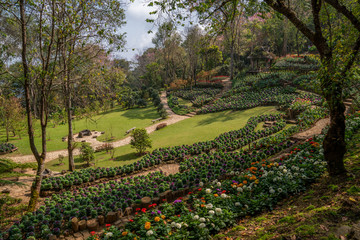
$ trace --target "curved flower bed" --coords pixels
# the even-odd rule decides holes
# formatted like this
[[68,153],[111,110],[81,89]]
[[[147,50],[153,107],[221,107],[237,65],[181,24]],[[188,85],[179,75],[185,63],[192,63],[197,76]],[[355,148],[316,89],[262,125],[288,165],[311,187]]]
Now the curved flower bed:
[[[132,164],[123,166],[104,168],[91,168],[79,170],[60,177],[51,177],[43,180],[41,190],[53,190],[57,191],[75,185],[80,185],[84,183],[91,182],[104,177],[125,176],[139,170],[161,164],[162,162],[172,160],[181,160],[192,155],[196,155],[213,150],[217,151],[222,150],[232,151],[242,147],[258,139],[272,134],[279,131],[285,127],[285,122],[281,119],[282,115],[278,114],[270,114],[250,118],[244,128],[219,135],[220,136],[210,141],[200,142],[190,145],[185,145],[172,147],[160,148],[145,156],[140,160]],[[278,121],[275,125],[269,128],[254,132],[257,124],[264,121]]]
[[[205,153],[195,158],[184,160],[182,164],[182,172],[174,175],[165,176],[160,172],[150,174],[146,176],[124,179],[60,194],[55,194],[49,199],[35,212],[25,215],[21,221],[14,224],[7,232],[0,234],[0,239],[21,239],[25,237],[36,236],[47,240],[51,234],[58,235],[69,226],[70,219],[77,217],[81,219],[95,218],[99,215],[104,215],[111,211],[116,211],[137,203],[144,196],[159,197],[163,191],[196,188],[184,199],[178,199],[171,204],[162,204],[156,209],[149,210],[145,208],[137,211],[136,217],[126,225],[124,229],[108,228],[103,235],[95,237],[103,239],[127,239],[131,238],[164,239],[170,235],[176,239],[183,239],[190,236],[199,239],[208,239],[210,235],[215,233],[238,217],[256,213],[265,209],[271,209],[278,200],[303,190],[326,169],[322,157],[321,138],[310,140],[293,148],[289,155],[274,161],[267,160],[267,158],[282,149],[281,145],[273,148],[261,148],[249,151]],[[347,138],[351,137],[351,132],[358,130],[360,126],[360,113],[347,118],[346,125]]]
[[14,144],[10,143],[0,143],[0,155],[9,153],[13,152],[17,150],[17,148]]
[[180,198],[171,203],[166,203],[159,206],[158,210],[148,210],[140,212],[122,229],[111,227],[99,236],[95,235],[87,239],[140,239],[144,238],[149,239],[209,239],[211,235],[235,222],[235,218],[254,214],[265,209],[271,209],[281,199],[304,190],[308,184],[314,181],[324,171],[326,163],[322,159],[322,154],[319,143],[315,140],[311,140],[295,148],[287,157],[271,162],[264,160],[250,162],[251,167],[222,181],[215,180],[200,183],[201,187],[191,192],[184,198]]

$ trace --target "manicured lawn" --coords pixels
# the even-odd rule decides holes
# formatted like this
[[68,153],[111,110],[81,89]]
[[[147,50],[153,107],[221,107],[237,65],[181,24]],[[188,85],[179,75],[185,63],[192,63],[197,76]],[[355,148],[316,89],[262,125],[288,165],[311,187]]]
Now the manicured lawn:
[[[151,120],[158,118],[159,116],[155,108],[151,106],[146,108],[132,109],[124,111],[118,107],[112,110],[95,116],[90,119],[85,118],[74,121],[73,128],[74,130],[74,134],[82,130],[87,129],[99,131],[105,131],[105,134],[98,138],[101,142],[112,137],[114,141],[126,137],[124,134],[129,129],[133,127],[144,128],[152,124]],[[54,128],[50,123],[47,130],[48,132],[47,151],[53,151],[67,148],[67,142],[62,142],[62,137],[67,136],[67,125],[59,125]],[[29,141],[27,136],[23,136],[22,139],[12,138],[10,142],[14,144],[18,147],[18,150],[11,155],[20,154],[32,154],[29,145]],[[41,145],[40,138],[40,130],[38,126],[35,133],[36,137],[36,144],[39,150]],[[0,141],[5,140],[5,136],[0,134]]]
[[[227,111],[195,116],[164,128],[151,134],[150,136],[153,142],[153,146],[152,150],[160,147],[175,146],[185,144],[190,144],[201,141],[212,140],[221,133],[242,128],[250,117],[265,114],[273,113],[277,112],[275,107],[268,106],[264,107],[259,107],[242,111]],[[95,166],[100,167],[104,167],[122,165],[128,164],[141,158],[135,155],[135,149],[132,149],[129,145],[117,148],[115,153],[116,159],[114,160],[110,160],[110,155],[103,152],[101,153],[96,153],[96,161]],[[57,166],[58,160],[54,160],[47,163],[46,167],[56,171],[60,171],[64,169],[68,169],[68,165]],[[83,165],[79,161],[76,165]]]

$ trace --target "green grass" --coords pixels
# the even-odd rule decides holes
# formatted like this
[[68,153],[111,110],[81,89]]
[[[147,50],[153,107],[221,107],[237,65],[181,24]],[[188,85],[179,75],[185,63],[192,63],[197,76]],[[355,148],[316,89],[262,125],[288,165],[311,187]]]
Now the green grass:
[[[121,110],[121,108],[117,107],[110,111],[92,117],[92,120],[85,118],[73,122],[73,128],[74,134],[82,130],[87,129],[99,131],[105,131],[105,134],[99,137],[99,141],[104,141],[113,137],[113,140],[121,139],[125,137],[125,132],[132,127],[143,128],[152,125],[151,119],[152,120],[160,117],[153,106],[150,107],[126,110]],[[50,123],[47,130],[47,151],[51,151],[65,149],[67,148],[67,142],[62,142],[62,137],[67,136],[67,124],[63,125],[59,125],[54,128]],[[29,141],[27,136],[23,136],[22,139],[12,137],[10,141],[18,147],[18,150],[10,155],[11,156],[21,154],[32,154],[29,145]],[[40,149],[41,144],[39,124],[37,127],[35,132],[36,140],[36,146]],[[4,132],[0,132],[0,142],[5,140]]]
[[[220,134],[227,131],[239,129],[245,126],[248,119],[253,116],[276,112],[275,107],[268,106],[264,107],[259,107],[242,111],[227,111],[202,115],[198,115],[166,127],[158,131],[156,131],[150,135],[154,146],[149,151],[162,147],[175,146],[185,144],[192,144],[201,141],[212,140]],[[110,160],[110,155],[104,152],[96,153],[96,160],[95,167],[101,167],[116,166],[128,164],[140,159],[142,158],[135,155],[135,149],[130,148],[130,144],[117,148],[115,153],[116,159],[114,160]],[[56,171],[60,171],[68,168],[68,164],[66,160],[64,165],[58,166],[58,160],[54,160],[46,163],[46,167]],[[77,158],[75,160],[78,167],[83,165]]]
[[185,105],[191,107],[192,107],[192,102],[188,100],[186,100],[182,98],[178,98],[179,105]]

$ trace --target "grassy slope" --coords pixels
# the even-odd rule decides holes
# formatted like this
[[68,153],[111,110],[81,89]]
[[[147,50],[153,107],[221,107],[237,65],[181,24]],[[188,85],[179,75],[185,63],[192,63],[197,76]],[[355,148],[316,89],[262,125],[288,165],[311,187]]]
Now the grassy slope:
[[332,179],[326,174],[308,190],[301,194],[289,198],[278,204],[277,208],[270,212],[264,213],[254,217],[250,217],[240,220],[239,225],[222,233],[217,235],[215,239],[298,239],[314,239],[332,240],[337,239],[334,234],[339,227],[345,225],[351,226],[355,223],[360,220],[360,132],[354,138],[345,157],[346,167],[349,173],[347,179]]
[[[153,133],[150,136],[152,140],[153,144],[152,150],[160,147],[175,146],[185,144],[190,144],[201,141],[212,140],[221,133],[242,128],[250,117],[262,114],[272,113],[276,112],[275,108],[270,106],[265,107],[259,107],[242,111],[229,111],[200,115],[190,118],[169,126]],[[104,152],[100,153],[96,153],[96,166],[105,167],[109,166],[124,165],[140,159],[140,157],[135,156],[135,149],[132,149],[129,145],[117,148],[115,153],[116,159],[114,160],[110,160],[110,155]],[[46,164],[46,167],[53,169],[51,170],[59,171],[64,169],[68,169],[67,163],[61,166],[57,166],[58,160],[54,160]],[[78,165],[82,165],[76,160]]]
[[[80,120],[74,121],[73,126],[74,130],[74,134],[82,130],[87,129],[101,131],[105,131],[105,134],[98,139],[102,141],[113,136],[117,139],[121,139],[125,137],[124,135],[125,131],[133,127],[143,128],[151,125],[152,124],[151,120],[158,118],[159,116],[154,107],[148,107],[146,108],[132,109],[124,111],[119,108],[103,113],[93,117],[96,122],[90,120],[85,118]],[[52,124],[49,124],[48,129],[48,138],[51,138],[47,142],[47,151],[53,151],[55,150],[66,149],[67,143],[62,141],[62,137],[67,136],[67,125],[59,125],[53,128]],[[21,138],[23,139],[13,138],[9,141],[18,147],[18,150],[11,155],[24,154],[32,154],[29,145],[29,141],[26,135]],[[38,127],[35,134],[37,138],[36,144],[39,150],[40,144],[40,130]],[[5,136],[0,134],[0,141],[5,139]]]

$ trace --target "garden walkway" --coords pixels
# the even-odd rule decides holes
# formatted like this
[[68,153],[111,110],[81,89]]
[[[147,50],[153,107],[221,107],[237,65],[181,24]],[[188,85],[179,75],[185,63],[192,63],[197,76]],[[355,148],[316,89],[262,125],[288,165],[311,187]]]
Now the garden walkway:
[[[161,123],[165,123],[169,125],[176,123],[185,119],[189,118],[189,116],[178,115],[173,112],[168,105],[167,101],[166,92],[162,91],[160,97],[165,109],[168,114],[168,118],[159,122]],[[46,158],[46,162],[56,159],[61,155],[65,157],[69,155],[67,149],[62,149],[64,150],[60,150],[48,152]],[[15,156],[7,157],[12,160],[19,163],[34,162],[36,161],[33,155],[25,155],[21,156]],[[81,141],[85,140],[87,142],[91,145],[94,149],[105,143],[99,141],[95,138],[91,138],[94,135],[82,138],[81,137]],[[115,148],[129,144],[132,138],[129,136],[125,138],[111,143]],[[146,129],[149,134],[155,131],[157,126],[160,123],[156,123],[146,128]],[[75,149],[73,152],[74,156],[79,155],[80,153],[79,149]],[[77,139],[77,135],[74,135],[75,142]]]

